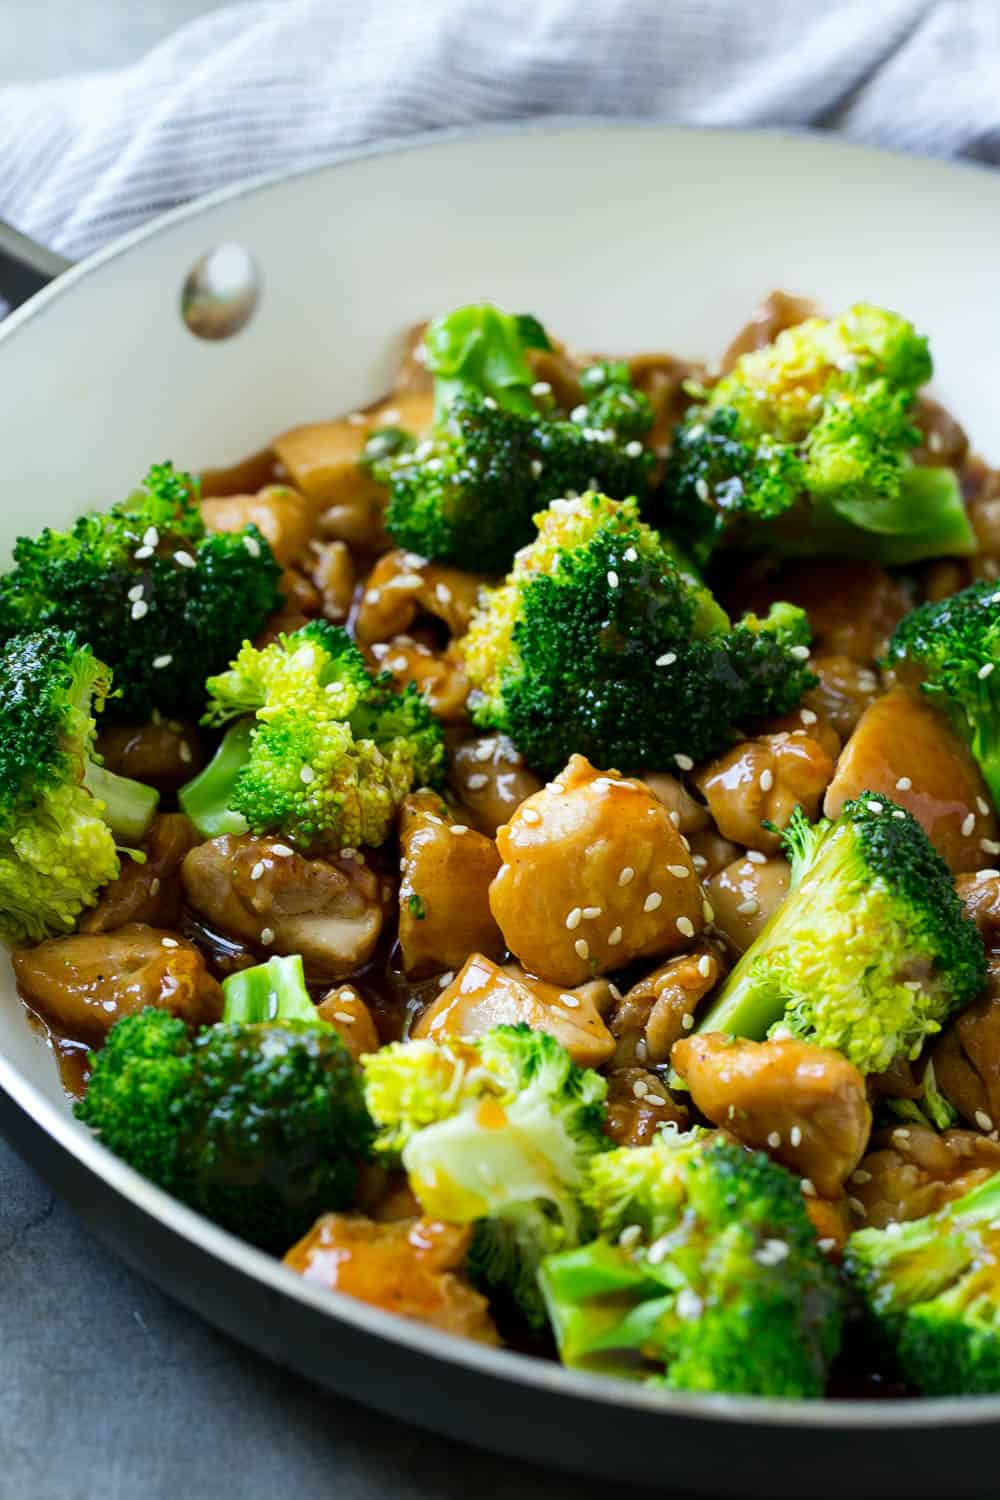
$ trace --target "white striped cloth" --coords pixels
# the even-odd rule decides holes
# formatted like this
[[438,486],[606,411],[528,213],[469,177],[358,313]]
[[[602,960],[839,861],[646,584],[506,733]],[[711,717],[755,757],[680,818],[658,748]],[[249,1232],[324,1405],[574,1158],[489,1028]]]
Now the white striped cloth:
[[0,217],[72,257],[83,255],[121,232],[193,196],[247,175],[313,164],[357,143],[433,128],[557,113],[655,116],[686,123],[805,125],[838,129],[851,137],[930,154],[958,154],[1000,163],[1000,0],[628,0],[259,0],[212,13],[182,29],[135,64],[119,71],[0,89]]

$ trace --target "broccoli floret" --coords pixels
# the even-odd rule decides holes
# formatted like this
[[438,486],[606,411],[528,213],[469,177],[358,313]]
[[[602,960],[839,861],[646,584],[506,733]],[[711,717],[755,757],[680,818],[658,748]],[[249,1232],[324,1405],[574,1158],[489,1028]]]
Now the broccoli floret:
[[840,1343],[841,1308],[835,1276],[818,1247],[796,1178],[762,1153],[752,1153],[712,1133],[696,1129],[685,1135],[665,1130],[647,1147],[618,1149],[593,1160],[584,1199],[597,1216],[600,1237],[590,1244],[549,1256],[542,1265],[541,1284],[563,1363],[651,1380],[676,1390],[806,1398],[823,1394],[827,1371]]
[[95,753],[95,713],[103,707],[111,687],[111,673],[74,634],[49,628],[13,637],[0,650],[0,935],[9,942],[36,940],[71,929],[83,908],[95,904],[98,889],[120,873],[116,839],[132,844],[141,842],[154,815],[159,796],[154,790],[104,769]]
[[140,491],[105,513],[86,513],[67,533],[47,529],[35,538],[20,537],[14,548],[15,567],[0,580],[0,638],[42,626],[74,630],[113,671],[117,692],[107,705],[108,717],[145,721],[155,709],[172,715],[197,716],[205,706],[204,679],[228,660],[244,639],[254,636],[282,598],[277,587],[280,570],[264,537],[252,526],[237,533],[207,534],[197,505],[197,483],[168,464],[152,466]]
[[985,579],[947,598],[918,606],[900,622],[889,643],[888,663],[898,671],[918,675],[922,691],[947,714],[970,747],[996,804],[1000,808],[1000,675],[995,669],[1000,659],[1000,584]]
[[497,1027],[473,1044],[450,1046],[425,1040],[393,1044],[363,1058],[367,1104],[377,1128],[376,1148],[389,1157],[399,1156],[424,1212],[450,1222],[476,1224],[469,1269],[487,1286],[511,1300],[534,1327],[545,1322],[537,1281],[538,1264],[545,1253],[578,1243],[587,1223],[578,1196],[588,1162],[608,1144],[603,1132],[607,1085],[596,1072],[574,1065],[565,1049],[552,1037],[523,1025]]
[[845,805],[837,819],[811,825],[797,809],[783,837],[792,865],[790,894],[734,969],[719,996],[702,1017],[698,1029],[760,1039],[768,1035],[789,1034],[841,1051],[862,1073],[883,1072],[896,1057],[916,1058],[926,1040],[981,990],[987,973],[982,940],[958,897],[950,871],[916,820],[883,795],[867,792]]
[[93,1062],[86,1097],[76,1105],[76,1115],[96,1131],[104,1144],[141,1173],[229,1230],[278,1254],[308,1231],[319,1213],[347,1208],[353,1202],[359,1165],[370,1153],[372,1129],[363,1100],[360,1073],[336,1031],[320,1020],[305,988],[300,957],[276,958],[224,981],[224,1020],[191,1037],[182,1021],[152,1008],[117,1022]]
[[553,414],[551,398],[531,396],[532,373],[525,354],[529,347],[549,347],[538,324],[485,307],[461,308],[430,325],[425,341],[428,368],[435,374],[435,425],[422,443],[410,449],[394,438],[384,458],[366,452],[364,460],[377,480],[389,488],[386,527],[399,546],[479,572],[503,573],[517,548],[531,539],[533,513],[557,497],[595,486],[617,497],[646,493],[653,458],[640,441],[652,424],[652,410],[645,395],[633,389],[625,364],[598,363],[581,375],[584,399],[567,420]]
[[469,699],[476,723],[508,733],[531,767],[545,774],[559,770],[574,751],[602,766],[626,770],[663,765],[673,756],[698,760],[726,746],[738,727],[759,716],[788,711],[815,680],[807,666],[809,630],[803,611],[777,604],[766,621],[750,616],[734,626],[687,563],[666,539],[640,521],[636,504],[589,493],[577,499],[557,501],[535,518],[539,533],[532,545],[519,553],[507,582],[487,594],[458,648],[475,693]]
[[917,393],[933,372],[927,343],[903,317],[861,303],[834,320],[813,318],[781,332],[771,345],[742,354],[733,368],[690,408],[677,429],[664,483],[664,503],[668,524],[702,561],[721,538],[734,545],[762,546],[792,555],[859,556],[897,566],[938,555],[975,553],[976,540],[964,508],[957,475],[950,469],[915,466],[909,454],[921,437],[911,417]]
[[1000,1391],[1000,1175],[995,1175],[962,1197],[923,1219],[855,1232],[849,1240],[844,1263],[848,1276],[860,1296],[877,1339],[895,1357],[900,1374],[909,1385],[927,1395],[982,1394]]
[[246,643],[229,670],[207,681],[211,702],[204,720],[217,726],[237,717],[209,765],[180,791],[179,804],[203,836],[244,832],[279,834],[307,851],[381,844],[387,836],[398,804],[413,787],[439,778],[444,754],[440,729],[413,683],[402,694],[392,691],[390,674],[372,675],[346,631],[323,622],[313,622],[259,650]]

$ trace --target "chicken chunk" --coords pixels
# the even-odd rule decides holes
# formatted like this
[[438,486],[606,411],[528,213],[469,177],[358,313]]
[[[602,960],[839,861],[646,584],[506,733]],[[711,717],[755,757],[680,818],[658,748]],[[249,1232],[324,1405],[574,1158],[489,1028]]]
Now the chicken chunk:
[[382,554],[368,577],[358,610],[355,625],[358,639],[365,643],[387,640],[408,630],[420,613],[439,618],[453,637],[465,635],[484,579],[457,569],[428,561],[415,553],[397,549]]
[[399,691],[414,682],[433,713],[441,721],[449,724],[466,722],[468,716],[466,706],[470,684],[461,667],[448,656],[439,653],[408,635],[399,635],[386,642],[375,643],[370,649],[379,667],[390,672]]
[[379,1036],[370,1012],[358,990],[352,985],[343,985],[332,989],[317,1006],[317,1015],[335,1028],[355,1061],[365,1054],[377,1050],[380,1044]]
[[569,1052],[574,1062],[584,1067],[599,1067],[608,1061],[615,1049],[614,1039],[601,1018],[598,1000],[608,1004],[612,998],[609,985],[584,985],[576,991],[563,990],[513,967],[502,968],[481,954],[473,954],[452,981],[420,1016],[411,1035],[435,1040],[482,1037],[496,1025],[521,1023],[554,1036]]
[[399,936],[405,973],[417,976],[459,968],[472,951],[498,959],[504,955],[504,941],[490,909],[489,888],[501,864],[494,841],[458,822],[438,795],[426,789],[407,796],[401,806],[399,824],[402,880],[399,889]]
[[578,984],[594,975],[620,968],[635,958],[662,956],[688,947],[706,920],[705,901],[686,846],[667,811],[642,782],[597,770],[583,757],[575,754],[554,782],[522,804],[509,823],[498,829],[497,844],[503,863],[490,891],[491,908],[509,948],[529,970],[558,985]]
[[207,530],[211,532],[239,532],[249,524],[255,525],[268,542],[278,563],[286,567],[304,552],[312,531],[312,509],[302,495],[286,485],[269,485],[255,494],[211,498],[201,501],[201,511]]
[[915,424],[922,434],[922,441],[919,447],[913,450],[912,456],[915,462],[935,466],[945,465],[960,470],[968,455],[969,447],[968,438],[958,421],[938,402],[922,392],[918,397],[915,412]]
[[860,1160],[870,1137],[872,1118],[863,1077],[839,1052],[796,1040],[775,1040],[761,1043],[710,1033],[682,1039],[674,1046],[671,1061],[690,1089],[692,1100],[702,1113],[752,1148],[761,1149],[809,1181],[823,1198],[835,1198]]
[[[986,992],[952,1021],[936,1041],[931,1052],[935,1078],[939,1090],[969,1126],[988,1133],[1000,1128],[1000,955],[993,951],[989,960],[989,974]],[[994,923],[997,913],[995,902],[985,900],[976,908],[966,896],[966,909],[976,916],[987,944],[991,932],[996,935]],[[981,882],[973,882],[972,891],[976,896],[985,888],[992,887],[995,898],[1000,878],[993,877]]]
[[614,1061],[615,1068],[630,1067],[635,1064],[667,1064],[673,1045],[694,1025],[694,1014],[701,1000],[716,986],[723,974],[723,966],[717,953],[707,944],[701,943],[691,952],[668,960],[635,983],[617,1003],[609,1019],[609,1028],[617,1043]]
[[880,694],[881,686],[878,676],[870,666],[857,663],[842,655],[818,653],[813,655],[809,666],[820,681],[804,695],[799,707],[791,716],[813,732],[813,725],[826,723],[835,731],[841,744],[849,738],[866,709]]
[[319,1219],[310,1232],[286,1253],[284,1264],[313,1283],[343,1293],[398,1315],[429,1324],[443,1331],[488,1344],[499,1344],[499,1338],[489,1313],[487,1299],[471,1287],[463,1273],[473,1230],[425,1218],[378,1222],[356,1215],[328,1214]]
[[956,889],[965,907],[967,913],[976,923],[987,949],[994,951],[1000,950],[1000,871],[994,868],[987,868],[972,874],[960,875],[956,881]]
[[823,803],[827,817],[836,817],[845,802],[864,791],[881,792],[911,812],[953,871],[975,871],[990,864],[1000,852],[997,818],[977,766],[942,714],[916,693],[899,685],[870,705],[844,749]]
[[713,825],[709,810],[691,794],[680,780],[672,774],[659,772],[642,773],[640,779],[668,811],[675,826],[681,834],[687,836],[710,829]]
[[319,604],[324,617],[334,623],[343,623],[348,618],[355,591],[355,570],[352,555],[346,543],[341,540],[319,542],[314,539],[310,544],[311,557],[308,565],[312,583],[319,596]]
[[163,719],[158,715],[146,724],[117,724],[101,727],[96,746],[106,768],[114,773],[150,784],[165,792],[173,791],[200,771],[206,760],[200,732],[194,723]]
[[884,1228],[888,1223],[907,1221],[928,1215],[960,1197],[1000,1170],[1000,1142],[975,1132],[953,1129],[940,1133],[926,1126],[908,1125],[877,1133],[872,1139],[871,1148],[851,1176],[849,1187],[858,1216],[873,1227]]
[[725,838],[715,830],[714,825],[700,832],[692,833],[688,838],[689,847],[694,868],[700,879],[704,882],[708,881],[743,853],[739,845]]
[[179,924],[182,906],[181,865],[187,853],[199,840],[193,826],[183,814],[172,813],[156,816],[141,849],[146,857],[141,863],[128,857],[122,858],[120,874],[102,890],[96,907],[86,913],[79,923],[79,932],[104,933],[131,923],[143,923],[154,927],[173,928]]
[[611,1070],[608,1075],[608,1088],[606,1132],[616,1146],[633,1148],[650,1144],[659,1130],[666,1126],[686,1129],[689,1121],[687,1109],[673,1099],[658,1076],[645,1068],[631,1066]]
[[755,308],[748,321],[727,348],[721,362],[721,373],[727,373],[743,354],[766,346],[774,341],[781,332],[818,314],[819,310],[815,302],[810,299],[798,297],[776,289]]
[[273,449],[292,483],[305,497],[315,512],[333,507],[352,507],[360,501],[369,503],[380,512],[384,502],[384,492],[358,463],[370,435],[381,428],[393,426],[416,432],[430,425],[433,413],[433,394],[429,391],[405,393],[400,392],[368,409],[331,421],[306,424],[289,430],[274,441]]
[[481,832],[492,838],[502,824],[509,822],[522,803],[542,789],[543,782],[526,767],[521,756],[507,737],[500,733],[468,739],[455,745],[449,758],[449,785],[468,811],[472,821]]
[[307,858],[273,839],[225,835],[202,844],[188,854],[181,870],[188,903],[216,930],[269,953],[302,955],[306,969],[313,977],[336,979],[346,976],[369,960],[384,923],[378,880],[359,855],[328,860]]
[[633,386],[647,397],[652,407],[653,422],[646,439],[647,444],[656,451],[662,450],[670,442],[675,426],[693,400],[686,388],[686,381],[704,378],[704,366],[666,354],[640,354],[631,357],[627,362]]
[[816,652],[844,656],[860,664],[870,665],[882,656],[889,637],[912,604],[907,594],[882,566],[872,562],[819,559],[796,559],[778,566],[760,579],[750,581],[748,594],[740,594],[739,604],[765,613],[773,602],[783,600],[803,608],[808,614]]
[[215,1022],[222,1014],[222,994],[220,984],[208,973],[201,953],[191,944],[174,933],[138,923],[130,923],[109,933],[77,934],[49,939],[31,948],[16,949],[11,957],[17,984],[23,997],[66,1035],[100,1042],[117,1020],[150,1007],[166,1010],[193,1026]]
[[761,852],[774,853],[780,848],[780,836],[763,826],[767,821],[783,829],[797,805],[812,819],[816,818],[824,792],[834,773],[834,760],[821,743],[803,728],[791,733],[785,731],[744,741],[700,769],[694,779],[705,797],[719,832],[726,838]]
[[758,852],[752,851],[737,858],[708,880],[706,888],[714,913],[714,927],[732,949],[740,954],[751,946],[787,895],[790,881],[790,865],[784,858],[751,857]]

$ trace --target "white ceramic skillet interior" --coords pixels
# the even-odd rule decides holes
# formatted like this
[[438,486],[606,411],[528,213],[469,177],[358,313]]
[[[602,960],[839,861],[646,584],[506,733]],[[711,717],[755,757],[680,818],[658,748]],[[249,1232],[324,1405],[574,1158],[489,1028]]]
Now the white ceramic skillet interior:
[[[714,357],[760,298],[774,287],[816,296],[831,312],[863,298],[898,308],[932,336],[938,390],[988,459],[1000,460],[996,394],[1000,386],[1000,300],[996,293],[1000,179],[983,170],[908,159],[811,137],[569,122],[484,132],[371,151],[304,174],[229,191],[169,216],[78,267],[8,320],[0,333],[0,391],[7,479],[0,523],[0,555],[21,531],[68,523],[81,509],[126,494],[152,461],[167,457],[191,469],[236,461],[289,425],[334,415],[377,397],[391,376],[403,330],[417,318],[480,297],[539,314],[553,331],[579,348],[610,351],[661,350]],[[919,1416],[912,1403],[764,1403],[660,1395],[451,1339],[341,1297],[325,1294],[176,1204],[105,1152],[69,1115],[52,1059],[26,1023],[5,964],[0,975],[0,1087],[77,1161],[217,1259],[316,1309],[318,1338],[326,1316],[481,1373],[620,1405],[744,1421],[752,1405],[757,1420],[815,1428],[906,1425]],[[180,285],[197,256],[233,240],[253,253],[264,289],[257,315],[237,338],[214,344],[192,338],[177,315]],[[919,1421],[1000,1421],[1000,1400],[923,1404]]]

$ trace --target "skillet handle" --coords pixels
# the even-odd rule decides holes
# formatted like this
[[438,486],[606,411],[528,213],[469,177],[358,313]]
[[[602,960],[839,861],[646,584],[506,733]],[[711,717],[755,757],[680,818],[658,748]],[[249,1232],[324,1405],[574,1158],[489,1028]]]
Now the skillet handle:
[[13,308],[20,305],[71,266],[71,261],[39,244],[4,221],[0,219],[0,299],[5,299]]

